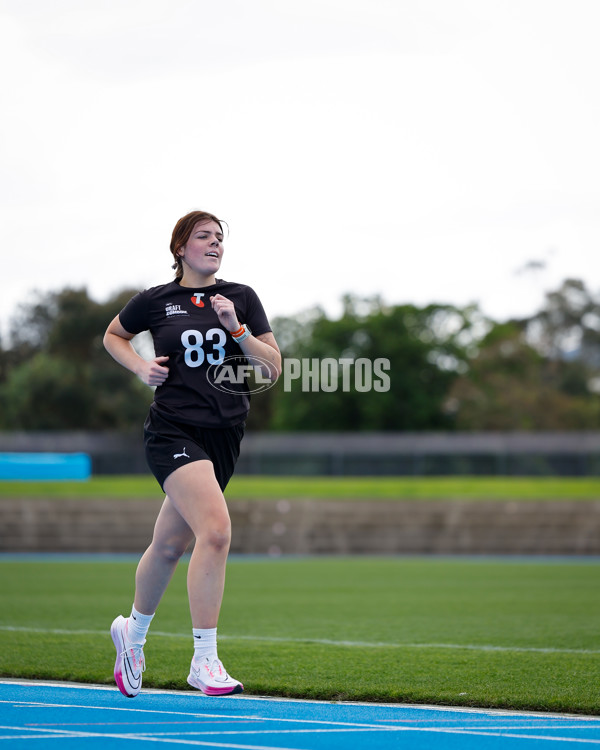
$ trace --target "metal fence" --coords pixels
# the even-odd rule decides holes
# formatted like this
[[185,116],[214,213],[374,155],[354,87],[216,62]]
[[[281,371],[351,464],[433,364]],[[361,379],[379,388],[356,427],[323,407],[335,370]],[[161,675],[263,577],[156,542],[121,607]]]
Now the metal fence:
[[[248,433],[243,441],[236,474],[360,476],[392,475],[401,476],[447,475],[560,476],[600,476],[600,432],[564,433]],[[125,474],[148,473],[140,434],[73,432],[22,433],[0,433],[0,452],[86,452],[92,457],[92,474]]]

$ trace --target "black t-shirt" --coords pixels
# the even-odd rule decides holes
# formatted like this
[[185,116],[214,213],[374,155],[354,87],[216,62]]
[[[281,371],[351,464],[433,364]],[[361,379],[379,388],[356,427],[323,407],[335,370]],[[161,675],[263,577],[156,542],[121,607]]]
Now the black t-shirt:
[[253,289],[245,285],[217,279],[214,285],[202,288],[182,287],[175,281],[148,289],[135,295],[119,314],[120,323],[132,335],[149,329],[153,339],[156,356],[168,356],[169,360],[163,364],[170,369],[166,382],[156,388],[153,407],[166,417],[184,423],[204,427],[229,427],[244,421],[250,408],[248,388],[243,377],[238,384],[228,382],[228,389],[236,392],[225,392],[215,385],[219,364],[229,357],[238,357],[238,363],[246,363],[240,347],[220,322],[210,303],[210,296],[220,294],[233,301],[239,322],[249,326],[253,335],[258,336],[272,330],[260,301]]

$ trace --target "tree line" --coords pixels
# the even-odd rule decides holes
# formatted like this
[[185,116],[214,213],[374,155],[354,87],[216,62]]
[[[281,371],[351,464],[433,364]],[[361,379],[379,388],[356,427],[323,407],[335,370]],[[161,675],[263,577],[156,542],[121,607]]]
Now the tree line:
[[[499,322],[485,316],[477,306],[387,304],[380,297],[364,298],[348,295],[342,299],[342,314],[334,319],[318,307],[271,321],[288,368],[274,386],[254,395],[247,429],[280,431],[569,430],[600,430],[600,296],[592,293],[580,279],[568,279],[547,295],[541,308],[529,317]],[[21,304],[10,323],[7,339],[0,342],[0,430],[140,430],[153,392],[112,360],[101,345],[105,328],[136,290],[124,289],[102,304],[90,298],[86,289],[66,289],[37,296],[35,303]],[[139,336],[134,343],[143,356],[152,356],[148,336]],[[379,382],[367,369],[379,361]]]

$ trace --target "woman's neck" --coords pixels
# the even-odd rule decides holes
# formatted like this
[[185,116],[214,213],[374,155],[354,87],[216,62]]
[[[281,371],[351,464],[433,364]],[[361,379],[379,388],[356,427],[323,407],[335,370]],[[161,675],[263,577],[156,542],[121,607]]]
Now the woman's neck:
[[216,283],[215,273],[207,276],[201,274],[185,271],[179,282],[179,285],[184,287],[195,288],[211,286]]

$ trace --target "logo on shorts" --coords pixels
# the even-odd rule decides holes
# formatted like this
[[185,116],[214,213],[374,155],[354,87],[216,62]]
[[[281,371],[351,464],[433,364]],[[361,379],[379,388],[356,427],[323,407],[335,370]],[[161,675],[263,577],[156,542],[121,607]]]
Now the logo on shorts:
[[177,453],[173,455],[173,458],[176,459],[183,457],[191,458],[190,457],[186,452],[186,449],[185,446],[182,453]]

